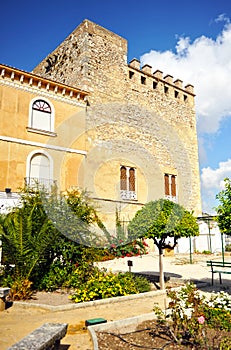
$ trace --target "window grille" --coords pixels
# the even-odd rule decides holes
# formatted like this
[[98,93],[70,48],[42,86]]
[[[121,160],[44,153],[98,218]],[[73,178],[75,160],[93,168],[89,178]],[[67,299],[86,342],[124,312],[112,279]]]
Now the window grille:
[[136,200],[137,198],[136,190],[136,186],[135,169],[130,167],[122,166],[121,165],[120,172],[120,195],[122,199],[127,200]]

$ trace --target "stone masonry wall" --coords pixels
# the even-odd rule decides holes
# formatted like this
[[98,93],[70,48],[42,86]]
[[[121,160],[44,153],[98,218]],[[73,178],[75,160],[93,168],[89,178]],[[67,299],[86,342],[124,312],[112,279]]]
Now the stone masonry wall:
[[[163,194],[162,176],[165,172],[177,174],[178,195],[180,204],[185,205],[187,209],[194,210],[196,215],[200,215],[201,209],[199,170],[196,123],[193,88],[190,84],[184,87],[182,81],[178,79],[174,81],[170,75],[163,77],[162,72],[158,71],[153,72],[151,67],[147,65],[141,68],[138,60],[134,60],[127,65],[127,41],[119,36],[90,21],[86,20],[69,35],[67,39],[34,69],[34,73],[69,85],[78,87],[89,92],[89,99],[86,124],[86,134],[89,155],[86,162],[87,173],[85,177],[86,183],[97,197],[96,188],[100,187],[93,176],[102,163],[121,157],[121,164],[126,162],[134,164],[144,172],[148,190],[144,201],[160,198]],[[113,196],[111,192],[111,197],[116,200]]]

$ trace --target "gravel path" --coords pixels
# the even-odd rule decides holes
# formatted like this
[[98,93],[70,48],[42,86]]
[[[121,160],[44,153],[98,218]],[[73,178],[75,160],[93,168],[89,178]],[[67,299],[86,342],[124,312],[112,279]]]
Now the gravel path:
[[[102,317],[108,320],[117,320],[140,315],[151,312],[155,301],[163,307],[166,303],[165,296],[157,293],[154,296],[141,299],[132,300],[128,300],[118,303],[110,301],[106,304],[99,303],[89,307],[76,308],[71,310],[52,311],[39,307],[32,307],[32,304],[49,305],[56,306],[60,305],[64,306],[66,305],[71,306],[72,302],[68,298],[68,294],[64,293],[46,293],[40,292],[35,295],[36,299],[32,300],[28,303],[19,303],[15,302],[13,306],[0,313],[0,349],[5,350],[10,346],[32,331],[46,322],[63,322],[69,324],[68,331],[66,337],[62,340],[60,350],[72,350],[76,349],[87,350],[92,350],[92,346],[90,338],[84,326],[85,320],[91,318]],[[172,279],[176,278],[182,280],[192,279],[201,282],[206,282],[198,287],[207,292],[225,290],[231,294],[231,275],[224,276],[223,283],[221,286],[217,278],[213,287],[210,285],[211,281],[211,274],[206,264],[206,260],[210,260],[210,256],[197,255],[193,257],[194,264],[189,264],[189,256],[185,255],[177,255],[176,257],[164,257],[164,270]],[[132,272],[141,272],[148,271],[154,273],[158,273],[158,256],[152,255],[145,255],[147,256],[120,259],[103,263],[103,266],[115,271],[128,271],[127,260],[133,260]],[[231,257],[227,256],[225,261],[231,261]],[[220,260],[222,257],[211,257]]]

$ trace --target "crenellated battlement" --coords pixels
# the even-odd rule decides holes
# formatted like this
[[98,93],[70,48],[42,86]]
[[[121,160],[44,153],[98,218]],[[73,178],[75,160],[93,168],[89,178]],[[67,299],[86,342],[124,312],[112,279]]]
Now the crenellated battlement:
[[[159,70],[153,71],[153,67],[148,64],[141,66],[140,61],[135,58],[127,65],[127,41],[123,38],[100,26],[86,19],[49,55],[33,70],[34,73],[74,87],[80,87],[90,92],[90,99],[92,103],[95,99],[103,103],[109,99],[118,101],[125,96],[129,94],[129,102],[133,99],[137,100],[137,90],[141,93],[147,91],[151,97],[154,95],[183,104],[194,107],[194,93],[193,86],[189,84],[184,87],[181,79],[175,79],[169,74],[163,77],[163,72]],[[148,94],[145,94],[146,103],[150,103]]]
[[140,85],[145,86],[152,90],[158,91],[164,94],[168,97],[173,98],[184,103],[188,103],[193,106],[194,104],[194,97],[195,97],[193,85],[189,84],[183,87],[183,81],[179,79],[174,80],[173,76],[168,74],[163,77],[163,72],[159,70],[154,71],[151,65],[145,64],[142,68],[139,59],[134,58],[128,65],[128,71],[129,80],[134,83],[137,87]]

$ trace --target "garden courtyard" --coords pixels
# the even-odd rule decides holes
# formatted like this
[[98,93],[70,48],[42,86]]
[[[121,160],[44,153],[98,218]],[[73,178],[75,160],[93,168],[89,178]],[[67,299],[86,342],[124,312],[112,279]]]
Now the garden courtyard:
[[[36,328],[47,322],[64,323],[68,323],[68,330],[66,336],[61,340],[60,350],[71,349],[91,350],[93,347],[89,334],[85,328],[85,320],[100,317],[104,318],[108,321],[119,320],[152,312],[155,303],[159,304],[162,309],[166,304],[166,294],[162,291],[158,290],[158,284],[155,284],[151,292],[135,295],[75,304],[68,299],[68,294],[60,291],[51,293],[40,292],[35,295],[34,299],[26,302],[14,302],[12,306],[0,313],[0,344],[1,350],[4,350],[21,339]],[[191,264],[189,254],[177,254],[176,256],[164,256],[164,267],[165,275],[170,278],[166,285],[174,287],[180,283],[184,283],[189,280],[194,282],[200,290],[206,293],[224,291],[231,294],[231,275],[222,275],[222,285],[220,285],[218,275],[215,275],[214,285],[211,287],[211,275],[210,268],[206,266],[206,260],[212,259],[221,260],[221,256],[197,254],[193,254]],[[132,261],[131,271],[148,274],[158,275],[159,268],[158,264],[159,262],[158,255],[151,253],[146,255],[127,258],[122,258],[99,263],[100,267],[103,266],[113,271],[128,271],[128,260]],[[225,261],[231,262],[231,255],[225,256]]]

